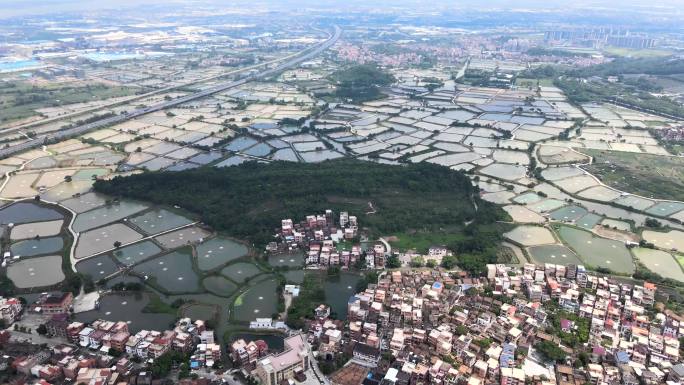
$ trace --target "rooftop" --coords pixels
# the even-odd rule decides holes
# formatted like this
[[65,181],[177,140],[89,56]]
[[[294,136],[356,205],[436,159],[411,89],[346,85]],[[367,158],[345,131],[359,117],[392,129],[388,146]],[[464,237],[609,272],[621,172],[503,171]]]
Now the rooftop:
[[280,368],[287,367],[295,364],[300,361],[300,353],[304,352],[308,353],[307,347],[302,335],[298,334],[284,340],[285,351],[279,354],[266,357],[261,362],[265,364],[269,363],[273,368],[277,370]]

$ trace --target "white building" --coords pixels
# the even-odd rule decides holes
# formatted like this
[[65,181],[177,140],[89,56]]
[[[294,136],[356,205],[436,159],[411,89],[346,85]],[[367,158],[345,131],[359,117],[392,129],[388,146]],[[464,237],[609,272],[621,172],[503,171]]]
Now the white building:
[[273,327],[273,320],[270,318],[256,318],[256,320],[250,322],[250,329],[272,329]]
[[285,285],[284,289],[284,293],[293,297],[298,297],[300,290],[300,286],[296,285],[292,285],[288,284],[289,285]]

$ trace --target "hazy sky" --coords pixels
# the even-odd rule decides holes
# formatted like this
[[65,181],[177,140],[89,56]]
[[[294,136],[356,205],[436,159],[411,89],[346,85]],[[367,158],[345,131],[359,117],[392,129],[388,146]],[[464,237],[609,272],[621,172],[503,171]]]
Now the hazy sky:
[[[79,0],[0,0],[0,18],[5,18],[22,15],[88,11],[131,7],[145,5],[168,5],[170,11],[176,6],[190,6],[194,3],[200,5],[210,4],[229,7],[241,4],[268,3],[275,5],[295,7],[357,7],[362,6],[369,7],[394,7],[409,6],[418,10],[426,4],[427,0],[256,0],[222,1],[218,0]],[[536,9],[555,10],[573,8],[584,8],[601,7],[623,9],[630,8],[634,10],[642,9],[646,11],[652,11],[659,8],[668,8],[677,13],[681,13],[684,8],[684,0],[651,0],[647,2],[640,0],[467,0],[430,0],[431,7],[450,8],[475,8]]]

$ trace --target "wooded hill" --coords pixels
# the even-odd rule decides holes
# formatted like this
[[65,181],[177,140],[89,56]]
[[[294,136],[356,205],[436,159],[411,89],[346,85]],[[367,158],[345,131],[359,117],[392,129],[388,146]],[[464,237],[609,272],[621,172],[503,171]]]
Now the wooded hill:
[[[346,159],[313,164],[286,162],[275,162],[268,164],[249,162],[236,166],[223,168],[207,167],[177,172],[150,172],[107,180],[100,180],[95,183],[95,190],[114,197],[132,198],[164,205],[176,205],[195,213],[206,223],[216,229],[262,246],[272,239],[274,229],[280,226],[281,219],[290,218],[296,222],[311,214],[323,213],[325,209],[348,212],[358,217],[360,227],[368,229],[372,236],[389,235],[400,232],[445,231],[463,232],[469,249],[474,245],[491,246],[491,231],[486,231],[487,239],[478,239],[477,227],[489,225],[508,216],[497,206],[480,199],[478,190],[464,174],[445,167],[426,163],[396,166]],[[371,211],[369,201],[376,213],[366,214]],[[465,223],[471,221],[471,225],[466,229]]]

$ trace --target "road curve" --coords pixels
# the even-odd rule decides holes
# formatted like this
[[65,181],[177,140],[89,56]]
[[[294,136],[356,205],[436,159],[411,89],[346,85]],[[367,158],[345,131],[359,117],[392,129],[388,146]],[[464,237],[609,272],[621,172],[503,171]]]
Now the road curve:
[[299,64],[316,56],[336,43],[342,32],[338,26],[334,26],[334,32],[326,41],[275,67],[246,77],[241,79],[222,84],[215,87],[178,98],[135,110],[124,114],[113,116],[90,123],[66,129],[50,134],[43,135],[23,143],[0,149],[0,160],[22,151],[41,146],[49,141],[59,141],[86,133],[93,130],[120,123],[149,113],[172,107],[198,99],[236,87],[257,79],[269,76]]

